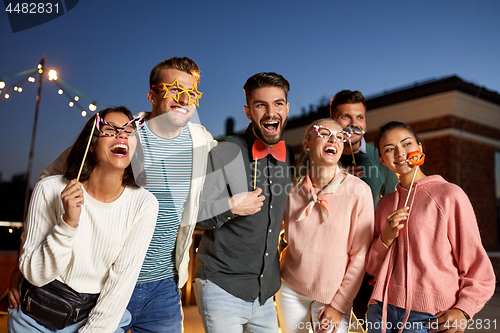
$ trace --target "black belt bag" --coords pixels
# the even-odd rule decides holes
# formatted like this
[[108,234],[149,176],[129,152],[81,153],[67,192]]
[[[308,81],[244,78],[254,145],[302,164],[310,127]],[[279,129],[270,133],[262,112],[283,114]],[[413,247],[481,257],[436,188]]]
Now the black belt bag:
[[55,280],[41,287],[36,287],[24,279],[21,290],[23,297],[21,304],[22,311],[34,319],[40,324],[48,328],[58,330],[86,319],[91,311],[96,305],[99,294],[89,294],[79,293],[60,281]]

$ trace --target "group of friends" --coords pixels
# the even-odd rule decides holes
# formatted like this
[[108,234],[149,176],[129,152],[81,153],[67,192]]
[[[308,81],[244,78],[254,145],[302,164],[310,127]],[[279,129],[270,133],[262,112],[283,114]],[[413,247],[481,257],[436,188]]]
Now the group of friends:
[[[108,108],[91,117],[73,145],[45,169],[32,194],[18,266],[10,276],[8,332],[183,332],[183,319],[180,289],[188,282],[189,254],[195,228],[204,230],[196,256],[194,287],[198,307],[206,333],[261,332],[320,332],[348,332],[353,305],[366,315],[365,327],[370,332],[464,332],[468,322],[494,294],[495,280],[492,265],[483,247],[472,205],[462,189],[437,175],[427,176],[407,159],[411,151],[425,151],[418,136],[408,125],[393,121],[381,127],[374,146],[364,141],[366,104],[361,92],[344,90],[332,97],[329,118],[315,120],[304,132],[303,150],[296,165],[292,148],[281,140],[289,112],[287,97],[290,87],[286,78],[273,72],[258,73],[248,79],[243,87],[246,99],[245,114],[251,122],[245,131],[218,144],[204,127],[192,120],[202,95],[199,89],[200,71],[193,59],[173,57],[157,64],[150,73],[148,97],[152,110],[134,115],[125,107]],[[96,298],[84,316],[78,311],[65,327],[53,327],[51,305],[35,297],[38,289],[56,288],[55,281],[84,298]],[[364,286],[370,281],[373,291]]]

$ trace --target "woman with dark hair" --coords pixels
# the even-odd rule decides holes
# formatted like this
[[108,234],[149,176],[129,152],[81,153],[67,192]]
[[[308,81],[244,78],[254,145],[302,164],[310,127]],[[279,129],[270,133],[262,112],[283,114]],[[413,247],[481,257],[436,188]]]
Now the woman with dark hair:
[[[471,318],[481,309],[495,292],[495,277],[492,265],[482,245],[474,210],[465,192],[458,186],[448,182],[439,175],[425,175],[419,166],[423,163],[422,143],[413,129],[404,123],[392,121],[381,127],[376,142],[381,163],[398,175],[400,181],[395,192],[385,195],[378,204],[375,215],[375,236],[367,257],[367,272],[376,278],[367,313],[367,327],[369,333],[392,332],[404,332],[427,333],[443,332],[450,333],[462,332],[469,326]],[[416,161],[411,158],[416,154],[422,157]]]
[[[9,309],[8,332],[124,332],[121,328],[130,321],[130,314],[125,310],[131,295],[155,227],[158,203],[154,196],[137,185],[130,165],[137,143],[135,133],[141,120],[134,119],[130,111],[123,106],[104,110],[90,118],[74,144],[67,160],[67,170],[65,175],[47,177],[37,183],[33,192],[23,237],[24,241],[18,266],[25,277],[21,290],[21,308]],[[86,151],[90,137],[90,146],[85,159]]]

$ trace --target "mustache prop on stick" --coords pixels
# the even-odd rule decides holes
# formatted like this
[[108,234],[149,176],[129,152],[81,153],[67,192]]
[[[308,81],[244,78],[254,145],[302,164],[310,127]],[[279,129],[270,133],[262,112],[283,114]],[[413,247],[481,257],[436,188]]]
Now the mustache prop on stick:
[[[360,128],[356,126],[348,126],[343,130],[349,133],[353,133],[358,135],[362,135],[366,132]],[[352,147],[351,139],[349,138],[348,140],[350,147],[352,157],[354,166],[356,166],[357,165],[355,160],[354,153]]]

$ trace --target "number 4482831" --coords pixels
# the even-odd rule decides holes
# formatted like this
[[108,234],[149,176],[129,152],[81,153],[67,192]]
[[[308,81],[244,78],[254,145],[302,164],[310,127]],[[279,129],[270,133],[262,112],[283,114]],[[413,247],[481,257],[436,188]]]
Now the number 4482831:
[[14,8],[12,3],[8,3],[6,8],[6,12],[12,13],[13,12],[21,14],[21,13],[26,14],[51,14],[53,11],[58,14],[59,3],[51,4],[53,3],[13,3],[15,4]]

